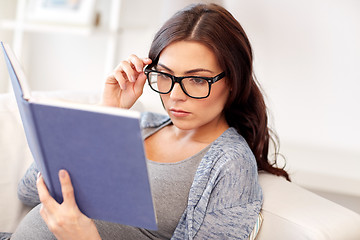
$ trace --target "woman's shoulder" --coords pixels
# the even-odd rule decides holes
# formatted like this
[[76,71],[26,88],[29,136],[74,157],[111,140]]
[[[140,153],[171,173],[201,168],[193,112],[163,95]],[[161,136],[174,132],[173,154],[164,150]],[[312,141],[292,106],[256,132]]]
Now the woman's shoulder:
[[225,154],[235,155],[239,154],[243,154],[248,155],[252,158],[254,156],[245,138],[240,135],[235,128],[230,127],[230,128],[225,131],[215,142],[214,140],[213,146]]
[[162,125],[168,121],[170,121],[170,120],[169,116],[162,114],[151,112],[144,112],[141,114],[140,123],[141,128],[153,128],[158,127]]
[[224,168],[224,165],[238,165],[244,167],[246,166],[250,168],[256,168],[256,160],[254,155],[248,144],[244,138],[233,128],[230,128],[224,132],[217,140],[213,142],[211,150],[213,155],[214,154],[218,156],[218,160],[216,165],[222,165]]

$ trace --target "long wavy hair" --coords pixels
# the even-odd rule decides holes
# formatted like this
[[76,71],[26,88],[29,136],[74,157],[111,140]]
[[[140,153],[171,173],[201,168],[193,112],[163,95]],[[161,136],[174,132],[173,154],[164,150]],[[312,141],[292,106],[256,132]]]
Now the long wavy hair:
[[[195,41],[204,44],[213,51],[221,68],[225,71],[230,93],[223,111],[228,124],[236,129],[238,133],[244,137],[256,158],[258,169],[283,177],[290,180],[287,172],[282,168],[277,167],[277,161],[279,141],[276,135],[269,129],[267,111],[263,95],[253,73],[253,58],[251,45],[243,29],[239,23],[227,10],[220,6],[215,4],[193,4],[179,11],[164,24],[156,34],[153,41],[149,52],[149,56],[153,61],[152,65],[157,65],[162,50],[172,43],[179,41]],[[274,159],[269,161],[269,152],[270,142],[272,142],[274,147]]]

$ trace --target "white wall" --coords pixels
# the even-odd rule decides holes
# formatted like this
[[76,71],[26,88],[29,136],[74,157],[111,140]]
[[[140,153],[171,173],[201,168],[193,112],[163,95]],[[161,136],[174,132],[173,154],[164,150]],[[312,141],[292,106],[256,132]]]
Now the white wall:
[[[96,10],[101,14],[100,25],[90,34],[40,31],[25,31],[23,37],[22,51],[19,57],[25,71],[28,77],[32,90],[40,91],[57,90],[101,90],[102,85],[105,78],[109,73],[109,69],[105,69],[108,40],[110,36],[109,27],[109,15],[111,11],[110,1],[97,1]],[[138,9],[138,5],[144,5],[144,1],[134,0],[126,0],[122,2],[122,7],[120,19],[121,23],[121,30],[119,33],[119,38],[120,46],[115,56],[117,56],[117,61],[126,57],[131,53],[135,53],[145,57],[154,31],[152,25],[157,23],[160,16],[156,18],[152,17],[152,12],[162,0],[156,0],[152,2],[156,5],[151,5],[147,8]],[[1,83],[7,82],[7,77],[1,76]],[[12,46],[12,40],[8,38],[4,40],[9,42]],[[12,4],[14,8],[16,1],[12,1]],[[4,88],[0,91],[7,91],[8,88]],[[14,31],[7,30],[8,34]],[[149,21],[144,19],[153,19]]]
[[245,1],[234,1],[226,0],[225,4],[244,27],[253,45],[255,57],[255,69],[257,77],[266,91],[274,125],[282,141],[282,149],[288,161],[288,169],[293,175],[294,180],[311,188],[360,195],[360,124],[360,109],[358,105],[360,101],[360,43],[360,2],[352,0],[320,0],[290,1],[286,0],[268,1],[259,0]]
[[[287,168],[295,181],[309,188],[360,196],[360,142],[358,138],[360,134],[360,109],[357,105],[360,101],[360,70],[360,0],[308,0],[300,1],[278,0],[274,1],[256,0],[224,0],[224,4],[241,23],[249,37],[254,49],[256,75],[265,90],[272,117],[272,122],[281,139],[283,152],[287,158]],[[100,90],[105,76],[104,61],[108,34],[104,32],[97,32],[91,35],[66,35],[50,33],[25,33],[22,60],[33,90]],[[117,55],[119,60],[125,58],[131,53],[146,56],[152,37],[162,21],[174,12],[174,8],[180,7],[192,1],[173,1],[161,0],[148,1],[134,0],[124,0],[123,4],[121,23],[123,27],[120,37],[120,47]],[[97,9],[102,13],[101,27],[105,28],[108,23],[109,1],[98,1]],[[1,58],[0,65],[0,88],[8,81]],[[9,0],[2,0],[9,11],[0,10],[0,14],[14,12],[13,2]],[[11,35],[6,31],[5,39],[11,42]],[[1,38],[4,32],[0,30]]]
[[[14,18],[15,14],[15,9],[16,11],[15,5],[13,0],[0,0],[0,21],[4,19],[13,18]],[[7,91],[8,81],[8,74],[5,68],[5,62],[3,57],[1,55],[0,60],[0,93],[6,91]],[[12,37],[12,31],[5,30],[0,28],[0,41],[12,42],[13,38]]]
[[[360,1],[315,0],[295,1],[280,0],[274,1],[256,1],[232,1],[231,8],[237,17],[245,26],[254,46],[257,76],[264,86],[273,104],[274,113],[277,119],[277,127],[282,136],[293,140],[326,145],[338,145],[343,148],[360,149],[360,142],[355,133],[360,133],[360,128],[357,124],[360,120],[360,108],[356,107],[360,99],[360,94],[356,94],[360,88]],[[283,130],[292,128],[291,132]]]

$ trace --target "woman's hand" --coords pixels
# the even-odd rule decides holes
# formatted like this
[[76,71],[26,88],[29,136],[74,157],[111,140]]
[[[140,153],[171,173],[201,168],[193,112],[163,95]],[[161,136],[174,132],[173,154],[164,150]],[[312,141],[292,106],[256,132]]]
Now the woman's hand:
[[128,109],[133,106],[137,99],[141,96],[146,79],[146,76],[143,71],[144,66],[149,64],[153,61],[148,58],[140,59],[135,55],[131,55],[128,61],[123,61],[116,67],[114,71],[106,80],[101,102],[101,105],[114,107],[118,107]]
[[60,240],[64,239],[68,240],[75,239],[92,239],[96,240],[101,239],[93,220],[81,213],[75,201],[74,193],[69,174],[66,170],[60,170],[59,175],[63,197],[63,201],[62,204],[58,204],[50,195],[41,175],[38,177],[37,184],[40,200],[42,202],[42,206],[40,210],[40,214],[46,223],[50,231],[54,234],[56,238]]

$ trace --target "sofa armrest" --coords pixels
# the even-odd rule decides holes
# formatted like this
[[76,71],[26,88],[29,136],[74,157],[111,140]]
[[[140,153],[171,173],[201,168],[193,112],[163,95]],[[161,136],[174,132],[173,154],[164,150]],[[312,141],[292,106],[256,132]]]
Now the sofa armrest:
[[314,239],[318,240],[341,239],[360,239],[360,215],[335,203],[334,203],[290,182],[286,181],[284,178],[275,176],[267,173],[260,173],[259,179],[263,190],[264,198],[264,202],[262,212],[264,219],[258,236],[258,240],[267,239],[275,239],[279,240],[284,239]]
[[17,186],[18,182],[32,161],[32,157],[28,147],[17,106],[14,98],[9,94],[0,94],[0,168],[2,171],[0,179],[0,232],[10,232],[15,229],[20,219],[26,214],[29,209],[20,202],[17,197]]

